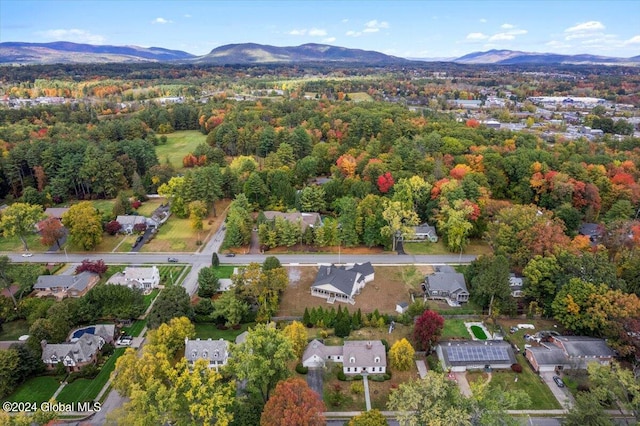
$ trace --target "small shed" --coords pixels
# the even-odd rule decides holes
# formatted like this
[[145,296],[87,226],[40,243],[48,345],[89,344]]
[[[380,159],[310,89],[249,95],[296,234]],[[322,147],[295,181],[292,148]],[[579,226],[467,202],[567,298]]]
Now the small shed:
[[406,302],[400,302],[396,304],[395,311],[400,314],[404,314],[407,310],[409,306],[410,305]]

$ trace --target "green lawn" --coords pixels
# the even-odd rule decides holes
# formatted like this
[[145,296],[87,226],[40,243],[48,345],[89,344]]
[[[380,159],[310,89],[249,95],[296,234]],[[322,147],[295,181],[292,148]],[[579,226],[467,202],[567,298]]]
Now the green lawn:
[[472,325],[470,328],[475,337],[480,340],[487,340],[487,336],[483,329],[480,327],[476,325]]
[[[15,252],[20,252],[24,251],[24,245],[21,240],[18,236],[9,237],[4,236],[0,240],[0,251]],[[40,251],[45,251],[49,248],[40,243],[40,236],[34,233],[27,236],[26,238],[29,251],[39,252]]]
[[441,336],[443,339],[450,338],[468,338],[470,337],[463,320],[459,319],[449,319],[445,318],[443,331]]
[[144,295],[145,308],[146,307],[147,309],[160,291],[159,289],[154,289],[148,294]]
[[37,376],[29,379],[21,385],[18,388],[13,394],[6,398],[7,401],[16,402],[35,402],[40,403],[49,401],[60,385],[59,381],[52,376]]
[[353,92],[355,93],[350,93],[348,94],[352,101],[356,102],[369,101],[373,101],[373,99],[368,93],[364,92]]
[[112,371],[114,370],[116,361],[124,352],[126,348],[116,348],[114,353],[105,363],[101,369],[99,374],[92,380],[84,379],[78,379],[64,387],[57,397],[57,401],[65,403],[92,401],[95,399],[108,380]]
[[150,217],[155,210],[162,204],[167,201],[163,198],[154,198],[143,202],[143,204],[136,210],[138,214],[143,216]]
[[[490,386],[501,386],[506,392],[519,389],[524,391],[529,395],[530,403],[528,406],[517,407],[517,409],[530,409],[537,410],[558,409],[562,408],[546,384],[541,379],[529,366],[524,356],[520,354],[516,357],[518,362],[523,366],[523,372],[518,374],[510,371],[500,372],[493,372]],[[515,377],[519,379],[515,383]]]
[[102,213],[112,214],[114,203],[115,205],[115,199],[112,199],[108,200],[94,200],[90,201],[94,208],[98,210]]
[[146,320],[136,320],[132,325],[128,327],[123,327],[122,332],[123,330],[125,335],[129,335],[134,337],[138,337],[146,325]]
[[193,152],[198,145],[202,143],[206,143],[206,136],[198,131],[179,131],[166,135],[168,143],[156,146],[156,154],[160,163],[164,164],[167,158],[177,171],[183,170],[183,165],[182,160],[188,153]]
[[[192,230],[189,219],[182,219],[175,216],[171,216],[168,221],[159,228],[157,233],[154,238],[142,247],[141,252],[193,252],[200,246],[196,246],[197,232]],[[203,240],[208,234],[211,228],[206,219],[203,224],[203,230],[199,233]]]
[[[432,243],[427,241],[423,242],[408,242],[402,244],[406,253],[417,255],[439,255],[452,254],[444,245],[441,239],[436,243]],[[489,254],[492,252],[490,246],[482,240],[472,240],[468,246],[464,249],[463,254],[472,255]]]
[[238,266],[234,265],[219,265],[215,270],[218,276],[218,278],[231,278],[231,275],[232,277],[234,269]]
[[196,338],[205,339],[210,339],[216,340],[221,338],[230,341],[234,341],[237,336],[251,327],[255,325],[255,323],[242,324],[240,329],[236,330],[230,329],[225,330],[221,330],[217,329],[215,324],[211,323],[196,323],[195,326],[196,334]]
[[166,285],[171,285],[176,284],[179,277],[185,268],[185,265],[160,265],[158,267],[160,276],[160,280],[161,284]]
[[29,333],[29,326],[26,320],[17,320],[1,324],[0,337],[0,341],[5,341],[18,340],[19,336],[25,335]]

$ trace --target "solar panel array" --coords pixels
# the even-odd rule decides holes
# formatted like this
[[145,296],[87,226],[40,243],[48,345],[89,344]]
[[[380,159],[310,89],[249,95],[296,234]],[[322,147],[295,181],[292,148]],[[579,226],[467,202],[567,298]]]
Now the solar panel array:
[[482,362],[509,360],[510,359],[507,348],[503,347],[489,346],[462,346],[450,346],[444,347],[447,353],[449,361],[454,362],[465,362],[484,361]]

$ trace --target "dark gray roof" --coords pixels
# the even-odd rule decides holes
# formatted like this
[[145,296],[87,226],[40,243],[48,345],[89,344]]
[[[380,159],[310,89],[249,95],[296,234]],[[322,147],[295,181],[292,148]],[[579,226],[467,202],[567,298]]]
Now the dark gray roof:
[[413,228],[415,229],[414,230],[415,234],[420,234],[436,236],[436,231],[434,226],[430,225],[427,223],[423,223]]
[[454,268],[448,265],[434,265],[434,272],[437,273],[454,273],[456,272]]
[[509,281],[510,289],[513,291],[517,290],[521,290],[523,287],[523,281],[522,277],[516,277],[515,274],[511,273],[509,277]]
[[548,365],[552,365],[554,366],[566,364],[568,360],[563,350],[557,347],[552,344],[548,344],[541,346],[533,346],[525,349],[533,355],[538,365],[539,366]]
[[578,231],[580,235],[589,236],[597,236],[601,234],[602,232],[602,228],[599,224],[593,223],[585,223],[583,224],[582,224]]
[[100,345],[105,343],[101,337],[84,333],[75,343],[47,344],[43,346],[42,359],[45,362],[51,362],[52,357],[56,357],[58,362],[62,362],[65,357],[68,356],[74,360],[76,364],[89,361],[96,352],[100,349]]
[[33,288],[37,290],[45,290],[58,287],[66,289],[73,289],[79,291],[83,291],[88,285],[92,279],[98,275],[89,271],[85,271],[77,275],[43,275],[39,276],[36,283]]
[[351,296],[355,284],[360,276],[360,274],[352,270],[346,270],[342,267],[338,267],[334,265],[329,266],[323,265],[319,267],[319,269],[315,281],[312,286],[313,287],[327,284],[331,285],[346,295]]
[[553,338],[562,343],[567,353],[571,357],[613,357],[614,353],[612,349],[608,347],[604,339],[581,336],[557,336]]
[[429,291],[437,290],[438,291],[446,291],[453,294],[464,292],[468,293],[465,280],[463,274],[456,272],[440,272],[427,276],[427,284]]
[[362,274],[363,276],[367,276],[371,274],[374,274],[374,269],[371,263],[369,262],[368,262],[360,264],[356,263],[351,267],[346,269]]

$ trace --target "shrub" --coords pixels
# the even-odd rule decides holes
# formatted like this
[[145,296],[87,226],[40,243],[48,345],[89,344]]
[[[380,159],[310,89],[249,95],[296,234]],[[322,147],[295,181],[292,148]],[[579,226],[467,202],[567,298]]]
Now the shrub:
[[519,364],[519,363],[515,363],[511,365],[511,370],[516,373],[522,373],[523,369],[522,365]]
[[579,392],[590,392],[590,387],[589,385],[584,383],[580,383],[579,385],[578,383],[577,390]]
[[357,374],[353,376],[353,380],[356,381],[361,381],[363,380],[363,376],[359,374]]
[[302,363],[298,363],[295,368],[296,372],[304,375],[308,373],[308,367],[303,366]]
[[392,371],[391,370],[387,370],[385,374],[383,375],[388,376],[388,379],[387,380],[391,379],[392,375]]
[[383,375],[383,376],[385,380],[390,380],[391,378],[392,377],[390,372]]
[[382,375],[373,375],[369,377],[369,380],[376,382],[383,382],[386,380],[384,376]]
[[337,379],[341,381],[346,381],[347,379],[346,375],[345,374],[341,369],[337,374]]
[[364,384],[360,382],[355,382],[350,385],[350,389],[351,393],[356,394],[354,395],[359,395],[364,393]]

